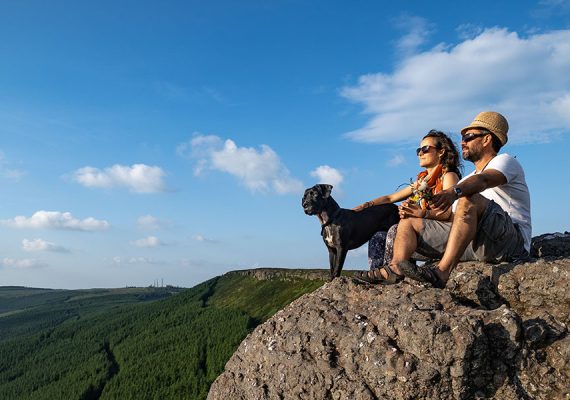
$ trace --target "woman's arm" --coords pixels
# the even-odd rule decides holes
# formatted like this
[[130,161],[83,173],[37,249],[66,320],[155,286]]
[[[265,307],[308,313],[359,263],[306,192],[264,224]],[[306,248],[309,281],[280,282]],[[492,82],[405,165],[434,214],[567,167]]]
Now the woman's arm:
[[407,198],[412,195],[412,190],[410,186],[406,186],[406,187],[399,191],[388,195],[382,196],[366,202],[352,209],[355,211],[360,211],[366,208],[377,205],[393,203],[403,200]]
[[443,188],[441,189],[445,190],[452,187],[456,185],[459,180],[459,179],[458,175],[454,172],[447,172],[443,177]]

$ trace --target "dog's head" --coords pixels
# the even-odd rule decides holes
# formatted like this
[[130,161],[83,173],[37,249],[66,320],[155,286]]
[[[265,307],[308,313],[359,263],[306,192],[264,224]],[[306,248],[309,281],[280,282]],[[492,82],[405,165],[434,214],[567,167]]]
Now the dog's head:
[[310,188],[306,189],[304,195],[302,199],[302,205],[304,212],[308,215],[315,215],[323,211],[325,208],[331,193],[333,186],[328,184],[318,184]]

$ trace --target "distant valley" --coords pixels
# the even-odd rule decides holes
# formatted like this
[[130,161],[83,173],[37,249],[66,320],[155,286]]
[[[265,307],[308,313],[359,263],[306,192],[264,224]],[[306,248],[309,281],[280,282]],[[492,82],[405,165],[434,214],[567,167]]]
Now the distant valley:
[[322,286],[327,271],[302,270],[259,269],[232,272],[210,280],[190,289],[168,287],[74,290],[57,290],[16,287],[0,287],[0,399],[51,399],[160,398],[205,399],[209,388],[239,344],[252,329],[298,297]]

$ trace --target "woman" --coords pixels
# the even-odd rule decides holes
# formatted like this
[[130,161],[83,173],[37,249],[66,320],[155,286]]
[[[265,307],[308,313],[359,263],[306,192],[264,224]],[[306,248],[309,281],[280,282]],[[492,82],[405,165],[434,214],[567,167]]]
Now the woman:
[[[418,174],[416,181],[399,191],[364,203],[354,208],[355,212],[376,205],[394,203],[406,199],[399,207],[400,218],[407,218],[411,217],[441,220],[449,220],[451,216],[451,209],[444,213],[437,213],[430,209],[429,203],[431,196],[456,184],[461,176],[461,163],[457,149],[449,137],[441,131],[431,130],[422,140],[416,152],[419,160],[419,166],[426,168]],[[354,276],[358,279],[370,283],[395,283],[404,278],[394,273],[389,267],[393,251],[393,242],[396,235],[397,225],[393,225],[388,232],[379,232],[373,236],[369,242],[369,257],[370,271],[365,271]]]

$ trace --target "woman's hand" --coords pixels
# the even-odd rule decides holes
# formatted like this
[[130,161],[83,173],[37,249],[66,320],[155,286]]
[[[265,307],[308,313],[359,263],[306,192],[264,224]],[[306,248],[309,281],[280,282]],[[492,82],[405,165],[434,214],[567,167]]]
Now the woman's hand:
[[362,204],[357,206],[353,208],[352,209],[352,210],[357,212],[362,211],[365,207],[364,205],[365,203]]
[[369,201],[353,208],[352,210],[355,211],[361,211],[372,206],[373,205],[372,202]]
[[399,214],[401,219],[413,217],[418,218],[424,218],[426,214],[426,210],[423,209],[413,202],[407,202],[407,201],[402,203],[399,207]]

